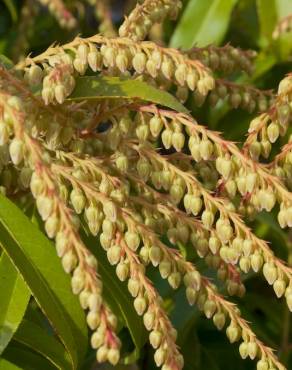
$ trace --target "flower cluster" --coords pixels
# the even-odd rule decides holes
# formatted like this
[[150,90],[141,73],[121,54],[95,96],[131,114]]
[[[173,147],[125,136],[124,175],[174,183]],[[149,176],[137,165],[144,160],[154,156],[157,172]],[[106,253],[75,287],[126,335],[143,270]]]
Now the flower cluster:
[[[183,52],[143,40],[154,23],[176,16],[181,4],[171,0],[148,0],[136,7],[119,29],[120,37],[107,37],[98,35],[85,39],[78,37],[68,44],[52,47],[36,57],[28,57],[10,70],[0,67],[0,191],[9,196],[25,193],[36,205],[47,236],[53,240],[65,272],[71,275],[72,292],[78,296],[91,330],[91,345],[96,350],[97,362],[108,361],[115,366],[119,361],[121,342],[118,336],[117,318],[104,298],[101,279],[98,273],[98,262],[84,241],[83,231],[90,233],[115,270],[119,281],[126,282],[137,315],[141,316],[154,352],[155,364],[165,370],[181,370],[185,363],[176,343],[177,333],[169,318],[161,297],[147,274],[148,266],[156,268],[172,289],[184,289],[189,304],[197,306],[221,331],[224,327],[231,343],[241,341],[239,351],[242,358],[257,359],[257,370],[285,370],[273,351],[259,340],[236,306],[221,295],[215,284],[205,277],[188,257],[180,252],[194,250],[217,274],[228,294],[244,297],[245,289],[243,275],[251,271],[262,274],[278,298],[285,297],[288,308],[292,312],[292,269],[276,256],[266,241],[256,236],[240,216],[252,217],[263,210],[270,212],[278,205],[278,220],[281,227],[292,227],[292,196],[291,189],[292,144],[290,140],[270,164],[260,163],[261,155],[268,160],[273,142],[286,133],[291,117],[292,76],[288,75],[280,84],[278,94],[214,77],[213,71],[226,76],[235,71],[251,72],[254,53],[237,49],[230,46],[197,48]],[[241,108],[263,112],[251,121],[248,138],[242,147],[200,124],[190,114],[184,114],[136,99],[119,98],[86,100],[76,103],[67,100],[81,77],[87,73],[122,77],[129,80],[138,78],[176,95],[185,103],[191,93],[199,106],[207,99],[212,106],[220,99],[227,99],[233,108]],[[93,2],[108,30],[114,30],[105,3]]]
[[180,0],[145,0],[142,5],[138,4],[136,6],[121,26],[119,30],[119,35],[122,37],[128,37],[136,41],[145,39],[151,28],[153,24],[162,22],[166,18],[175,19],[182,5]]

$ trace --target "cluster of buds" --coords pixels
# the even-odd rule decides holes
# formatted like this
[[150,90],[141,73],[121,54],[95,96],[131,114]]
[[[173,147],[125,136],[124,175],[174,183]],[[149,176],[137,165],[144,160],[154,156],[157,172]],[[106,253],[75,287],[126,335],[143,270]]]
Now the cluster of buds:
[[278,94],[275,101],[267,112],[260,115],[251,121],[246,142],[245,143],[245,150],[249,152],[251,157],[255,160],[258,160],[261,155],[265,158],[269,157],[271,150],[272,144],[276,142],[279,137],[285,135],[291,121],[292,114],[291,109],[292,76],[290,74],[279,83]]
[[142,4],[137,4],[133,10],[125,20],[124,23],[120,26],[119,33],[120,37],[128,37],[136,41],[140,40],[144,40],[154,23],[161,23],[164,19],[168,18],[172,19],[176,19],[182,5],[181,1],[171,0],[147,0]]
[[[51,65],[56,65],[57,70],[56,75],[60,74],[59,60],[61,57],[63,68],[66,68],[66,78],[69,82],[68,88],[63,87],[62,91],[65,93],[65,97],[71,92],[74,85],[72,78],[72,61],[68,54],[64,53],[64,50],[75,50],[75,56],[73,62],[73,67],[79,74],[83,75],[89,66],[94,72],[103,69],[119,71],[119,74],[124,74],[130,72],[134,72],[139,75],[146,75],[157,81],[161,80],[171,81],[177,85],[181,91],[190,89],[199,95],[204,97],[215,87],[215,82],[210,72],[201,62],[189,59],[186,54],[180,53],[176,50],[159,47],[155,44],[150,42],[143,42],[137,43],[125,38],[110,39],[100,36],[95,36],[86,40],[77,39],[71,43],[66,45],[60,50],[57,47],[57,54],[54,48],[43,54],[43,58],[27,59],[25,63],[28,66],[34,63],[45,62]],[[50,102],[54,96],[46,90],[46,94],[43,93],[44,100]],[[54,68],[48,75],[55,75]]]
[[211,70],[223,72],[225,74],[231,73],[238,70],[242,70],[248,72],[246,73],[251,74],[253,67],[252,62],[257,53],[252,50],[242,50],[238,48],[235,48],[228,44],[220,48],[212,45],[200,48],[196,47],[187,52],[191,58],[200,60],[204,64],[210,68]]
[[51,14],[55,17],[59,24],[62,28],[65,28],[70,30],[76,27],[77,22],[73,15],[71,13],[66,7],[63,1],[64,0],[39,0],[40,3],[46,7],[47,7]]
[[215,106],[219,100],[227,98],[229,103],[231,107],[235,109],[239,108],[248,110],[250,113],[256,110],[261,112],[266,111],[271,103],[272,93],[258,90],[256,88],[250,87],[246,85],[239,85],[222,80],[217,79],[216,82],[216,86],[214,90],[210,93],[209,98],[209,102],[211,106]]
[[[72,75],[73,69],[69,55],[65,54],[61,58],[57,58],[56,62],[58,63],[51,69],[49,69],[48,73],[43,79],[42,97],[46,105],[47,105],[55,101],[61,105],[65,100],[65,98],[71,94],[75,86],[75,80]],[[40,68],[37,66],[31,66],[29,71],[33,68]],[[64,63],[60,62],[59,64],[59,59],[64,60]],[[53,60],[50,61],[52,64]]]

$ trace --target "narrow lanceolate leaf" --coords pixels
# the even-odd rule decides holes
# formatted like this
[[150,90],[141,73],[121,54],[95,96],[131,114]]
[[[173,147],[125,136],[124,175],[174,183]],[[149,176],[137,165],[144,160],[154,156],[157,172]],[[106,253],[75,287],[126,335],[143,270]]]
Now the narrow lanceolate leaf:
[[271,41],[273,32],[276,26],[278,17],[276,0],[270,0],[267,4],[267,0],[257,0],[256,5],[257,3],[257,9],[258,17],[260,25],[260,42],[262,46],[267,46]]
[[9,343],[23,318],[30,296],[30,292],[22,277],[18,272],[10,260],[6,253],[2,253],[0,260],[0,326],[0,355]]
[[21,370],[21,368],[15,365],[9,361],[2,358],[0,360],[0,370]]
[[205,46],[211,44],[220,44],[224,38],[226,32],[228,28],[232,11],[238,0],[190,0],[188,3],[171,39],[170,44],[173,47],[178,47],[186,49],[196,45],[197,46]]
[[77,369],[82,361],[86,351],[87,341],[87,329],[83,311],[80,307],[78,300],[71,292],[70,278],[64,273],[59,259],[56,255],[53,245],[36,226],[8,199],[0,194],[0,244],[9,256],[29,287],[32,293],[64,344],[70,356],[71,365],[72,369]]
[[26,346],[37,352],[47,359],[60,370],[64,370],[71,369],[70,360],[69,356],[64,347],[56,338],[48,334],[45,330],[34,323],[34,322],[24,319],[20,325],[14,337],[14,341],[21,343]]
[[56,367],[50,362],[46,359],[37,353],[13,341],[11,342],[4,352],[3,357],[4,362],[3,365],[8,362],[10,366],[15,366],[15,368],[11,367],[7,369],[5,367],[1,368],[1,361],[0,364],[0,370],[12,370],[16,369],[27,370],[56,370]]
[[122,318],[129,330],[133,341],[138,351],[143,347],[147,339],[147,334],[140,316],[139,318],[133,306],[133,300],[127,289],[127,284],[122,282],[117,278],[114,267],[110,265],[104,251],[100,245],[99,240],[84,232],[82,237],[87,246],[96,257],[99,262],[99,272],[104,283],[104,295],[111,308],[116,315]]
[[167,92],[158,89],[142,81],[136,80],[129,80],[116,77],[94,76],[88,76],[84,77],[80,77],[76,79],[76,86],[72,94],[69,98],[69,100],[77,100],[103,98],[119,98],[132,99],[137,98],[164,106],[180,112],[188,113],[186,109],[177,99]]

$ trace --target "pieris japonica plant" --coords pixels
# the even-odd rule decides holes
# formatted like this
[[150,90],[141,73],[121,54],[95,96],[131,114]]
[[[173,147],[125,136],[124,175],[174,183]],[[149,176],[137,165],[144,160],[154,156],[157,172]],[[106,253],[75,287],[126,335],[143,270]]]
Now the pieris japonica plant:
[[[160,368],[164,370],[203,369],[205,364],[190,365],[184,360],[180,328],[176,326],[173,314],[182,315],[180,301],[184,300],[188,315],[193,313],[202,321],[209,319],[239,350],[236,361],[251,359],[243,369],[282,370],[287,368],[288,360],[273,350],[279,348],[282,337],[271,340],[265,334],[266,324],[260,332],[252,322],[246,305],[242,315],[240,309],[248,297],[249,280],[262,282],[258,294],[267,286],[269,306],[282,305],[285,319],[284,341],[289,348],[290,313],[292,309],[292,276],[289,230],[292,226],[292,74],[285,70],[271,89],[257,88],[251,81],[259,59],[256,52],[246,48],[208,44],[176,47],[175,40],[190,11],[196,13],[195,1],[151,0],[128,5],[126,17],[117,26],[113,20],[113,12],[108,1],[89,1],[81,12],[77,3],[67,4],[60,0],[25,1],[19,16],[19,33],[10,47],[13,63],[3,56],[0,60],[0,237],[1,251],[0,276],[6,279],[14,270],[14,281],[21,279],[25,304],[13,304],[22,312],[3,343],[3,363],[14,362],[8,350],[15,341],[50,360],[50,368],[69,369],[89,369],[95,363],[108,363],[118,370],[120,364],[137,363],[151,355],[149,369]],[[33,16],[44,13],[56,21],[73,39],[51,45],[39,52],[29,53]],[[66,321],[73,308],[79,315],[78,331],[83,331],[82,343],[92,355],[84,362],[75,359],[77,348],[70,347],[78,335]],[[270,33],[272,44],[283,37],[287,41],[291,36],[291,14],[274,24]],[[92,37],[80,35],[83,11],[96,16],[100,31],[91,29]],[[278,253],[264,228],[268,222],[284,240],[284,252]],[[235,111],[240,113],[229,120],[220,134],[211,116]],[[37,336],[42,332],[47,344],[36,348],[29,344],[25,330]],[[36,324],[36,312],[55,331],[60,341]],[[240,116],[244,117],[243,135],[234,141],[230,132],[240,121]],[[188,349],[199,345],[190,339]],[[46,307],[46,298],[52,305],[52,310]],[[169,33],[175,31],[168,47]],[[183,16],[175,23],[184,5]],[[1,291],[5,298],[8,283]],[[222,16],[213,14],[215,23]],[[130,357],[131,345],[137,347]],[[61,335],[66,329],[70,338]],[[168,23],[165,35],[162,26]]]

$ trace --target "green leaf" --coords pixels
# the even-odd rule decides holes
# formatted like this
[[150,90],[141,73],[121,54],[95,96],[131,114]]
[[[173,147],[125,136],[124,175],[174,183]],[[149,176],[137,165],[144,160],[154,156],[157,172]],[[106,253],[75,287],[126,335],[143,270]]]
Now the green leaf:
[[25,345],[29,347],[40,354],[46,358],[60,370],[64,370],[71,369],[70,360],[68,354],[63,346],[57,339],[52,336],[48,335],[46,331],[34,323],[25,319],[24,319],[20,325],[14,337],[14,340]]
[[188,49],[195,45],[200,46],[205,46],[211,44],[220,44],[224,38],[226,32],[228,28],[231,15],[231,13],[238,0],[190,0],[187,5],[175,31],[172,36],[170,43],[171,47]]
[[1,360],[0,358],[0,370],[21,370],[21,368],[15,365],[9,361],[6,360],[2,358]]
[[16,342],[12,341],[6,349],[3,354],[3,359],[9,362],[23,370],[56,370],[56,367],[44,358],[37,353],[34,352],[24,346],[20,345]]
[[15,265],[24,278],[36,300],[56,331],[64,345],[69,353],[73,369],[77,369],[84,357],[87,347],[87,327],[85,321],[84,313],[80,306],[77,298],[72,294],[71,290],[70,277],[64,273],[59,259],[56,254],[52,244],[44,235],[13,203],[2,195],[0,195],[0,243]]
[[261,36],[260,39],[260,43],[262,47],[266,47],[271,41],[272,39],[272,35],[277,23],[278,18],[276,0],[270,0],[267,4],[267,0],[257,0],[257,10],[259,19],[260,27],[260,32]]
[[22,277],[15,268],[6,253],[2,253],[0,260],[0,290],[1,294],[0,307],[0,355],[11,340],[23,317],[30,298],[30,292]]
[[188,113],[187,109],[174,97],[172,95],[165,91],[160,90],[140,80],[128,80],[117,77],[95,76],[88,76],[84,77],[80,77],[76,79],[76,87],[68,100],[77,100],[103,98],[126,98],[130,99],[137,98],[168,107],[179,112]]
[[14,23],[15,22],[16,22],[18,17],[17,12],[17,10],[13,1],[14,0],[3,0],[6,6],[10,13],[11,17]]
[[141,318],[137,314],[133,306],[133,299],[130,295],[127,289],[127,284],[122,282],[117,278],[114,267],[110,265],[104,251],[100,245],[99,240],[84,232],[82,237],[86,245],[96,257],[99,263],[99,272],[104,283],[104,296],[107,301],[116,315],[121,316],[129,330],[133,341],[139,351],[146,342],[147,334]]

